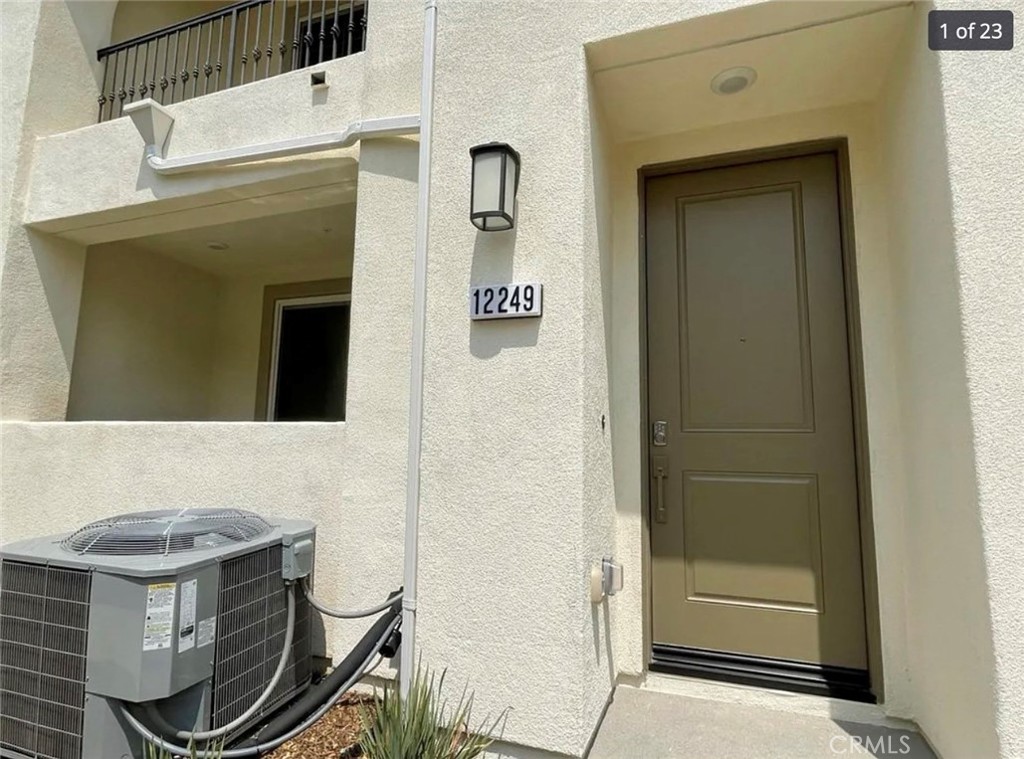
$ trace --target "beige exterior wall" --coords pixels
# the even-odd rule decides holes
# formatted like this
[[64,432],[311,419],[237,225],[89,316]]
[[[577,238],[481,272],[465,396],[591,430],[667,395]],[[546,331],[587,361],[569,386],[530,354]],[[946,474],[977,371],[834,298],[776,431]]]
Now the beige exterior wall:
[[958,252],[953,233],[942,86],[937,58],[924,49],[908,45],[894,67],[905,74],[890,81],[879,110],[879,133],[885,144],[884,163],[887,176],[895,358],[899,379],[899,426],[905,438],[902,461],[906,485],[906,552],[908,667],[912,675],[914,716],[945,755],[998,755],[992,683],[994,671],[990,609],[986,600],[984,555],[975,482],[971,426],[960,324],[960,299],[956,276]]
[[[3,289],[0,305],[3,353],[0,357],[0,407],[4,418],[30,418],[41,408],[47,409],[43,418],[62,418],[66,405],[84,254],[81,246],[34,232],[22,226],[36,138],[73,129],[88,121],[88,114],[95,113],[94,55],[86,51],[105,41],[110,19],[99,5],[84,14],[85,4],[17,2],[3,4],[3,126],[2,191],[0,273]],[[51,64],[58,54],[64,65],[56,67]]]
[[[88,248],[78,321],[67,415],[68,421],[253,421],[262,331],[264,289],[267,285],[328,279],[351,276],[351,250],[338,250],[336,260],[287,264],[288,250],[281,250],[281,264],[234,276],[219,276],[124,241]],[[279,223],[289,224],[287,214]]]
[[67,415],[68,420],[203,420],[209,415],[209,380],[215,356],[212,330],[218,298],[218,282],[211,275],[162,256],[149,255],[124,243],[92,247],[87,254]]
[[125,2],[119,2],[113,17],[111,28],[110,41],[113,44],[208,13],[231,3],[225,0],[129,0]]
[[[956,251],[955,283],[960,305],[959,322],[963,341],[970,434],[973,445],[973,490],[984,565],[974,573],[975,594],[986,588],[992,643],[992,679],[980,685],[994,690],[998,748],[1002,756],[1024,755],[1024,588],[1024,509],[1024,385],[1024,262],[1024,159],[1019,126],[1024,108],[1024,94],[1015,89],[994,88],[992,84],[1012,59],[990,53],[966,59],[939,56],[939,75],[945,119],[952,216],[951,229]],[[1000,6],[1012,9],[1016,19],[1024,18],[1024,3],[1017,1]],[[954,7],[943,0],[939,7]],[[1020,58],[1019,46],[1011,55]]]
[[352,262],[351,251],[338,251],[338,261],[318,264],[283,265],[251,275],[221,279],[218,303],[214,321],[215,336],[208,419],[220,421],[253,421],[256,401],[256,385],[259,365],[264,289],[268,285],[350,277]]
[[[1016,92],[992,104],[989,93],[1010,55],[933,55],[919,38],[927,8],[914,9],[910,36],[873,86],[837,104],[825,90],[787,91],[785,111],[727,114],[713,127],[666,115],[661,135],[626,142],[594,68],[637,43],[621,35],[659,28],[645,49],[654,57],[698,41],[727,44],[808,19],[864,10],[856,3],[766,4],[729,1],[622,3],[601,9],[580,1],[543,15],[532,2],[440,1],[426,363],[419,641],[426,659],[476,689],[481,712],[513,707],[504,738],[511,744],[581,756],[617,677],[642,676],[645,669],[638,258],[636,172],[642,165],[820,138],[847,137],[850,149],[885,702],[877,712],[916,720],[943,756],[1013,757],[1024,752],[1021,547],[1022,420],[1021,153],[1013,136],[1024,108]],[[417,144],[411,139],[368,141],[355,149],[208,173],[159,178],[141,166],[142,142],[127,119],[96,125],[87,56],[58,72],[46,64],[59,40],[111,25],[113,6],[99,4],[91,27],[58,3],[41,3],[35,16],[21,8],[18,29],[40,27],[28,81],[4,79],[4,102],[23,103],[21,147],[12,159],[5,134],[3,168],[15,167],[0,297],[3,395],[2,527],[5,541],[136,508],[218,502],[319,521],[318,588],[332,605],[363,605],[401,582]],[[65,414],[75,334],[91,308],[77,309],[87,246],[302,207],[350,201],[358,187],[347,420],[344,424],[57,423]],[[169,156],[344,128],[353,119],[417,113],[423,8],[418,3],[372,0],[367,53],[327,64],[329,91],[311,92],[306,74],[297,72],[170,107],[176,118]],[[235,389],[254,360],[252,325],[240,326],[270,276],[222,285],[214,320],[211,416],[239,420],[252,400]],[[507,139],[524,155],[517,231],[479,235],[467,221],[470,145]],[[540,321],[471,324],[465,316],[467,287],[507,279],[533,279],[545,284],[545,314]],[[612,553],[626,566],[626,590],[597,608],[587,598],[587,574],[592,563]],[[79,84],[52,116],[32,94],[59,76]],[[327,630],[332,651],[341,653],[361,627],[341,622]]]

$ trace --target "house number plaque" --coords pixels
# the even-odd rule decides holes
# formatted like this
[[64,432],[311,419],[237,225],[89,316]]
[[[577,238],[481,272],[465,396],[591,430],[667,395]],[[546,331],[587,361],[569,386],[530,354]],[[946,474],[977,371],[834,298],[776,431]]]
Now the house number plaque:
[[473,287],[470,291],[470,319],[475,320],[483,320],[528,317],[540,317],[542,312],[542,285],[538,283],[509,283]]

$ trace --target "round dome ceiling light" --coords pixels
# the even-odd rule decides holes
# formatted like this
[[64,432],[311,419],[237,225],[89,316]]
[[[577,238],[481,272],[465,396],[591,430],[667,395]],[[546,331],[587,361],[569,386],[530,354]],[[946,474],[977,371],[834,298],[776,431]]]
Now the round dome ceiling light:
[[757,80],[757,73],[753,68],[743,66],[739,67],[733,67],[722,71],[711,80],[711,90],[720,95],[732,95],[749,88]]

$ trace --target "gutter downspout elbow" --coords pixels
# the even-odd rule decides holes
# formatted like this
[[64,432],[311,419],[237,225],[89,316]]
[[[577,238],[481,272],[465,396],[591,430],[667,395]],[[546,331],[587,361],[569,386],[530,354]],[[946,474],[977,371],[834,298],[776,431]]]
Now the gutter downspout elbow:
[[168,110],[151,99],[127,105],[124,110],[129,114],[145,142],[145,161],[152,170],[160,174],[173,174],[220,168],[254,162],[348,147],[363,139],[401,136],[418,133],[420,129],[420,116],[415,114],[354,121],[341,131],[280,140],[169,158],[163,156],[167,138],[174,123],[174,118]]

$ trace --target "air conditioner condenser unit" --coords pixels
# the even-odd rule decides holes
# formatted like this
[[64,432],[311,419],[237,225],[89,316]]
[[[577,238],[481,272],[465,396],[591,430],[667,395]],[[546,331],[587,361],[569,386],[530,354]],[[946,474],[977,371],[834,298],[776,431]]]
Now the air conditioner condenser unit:
[[[304,520],[269,520],[239,509],[188,509],[139,512],[92,523],[68,535],[26,540],[0,548],[0,757],[19,759],[137,759],[143,755],[141,741],[124,720],[119,703],[151,705],[169,723],[197,730],[214,729],[237,720],[265,690],[280,660],[286,633],[287,590],[285,583],[311,573],[316,525]],[[296,592],[293,642],[286,669],[273,693],[253,717],[254,722],[295,696],[309,683],[312,673],[313,616],[304,594]]]

